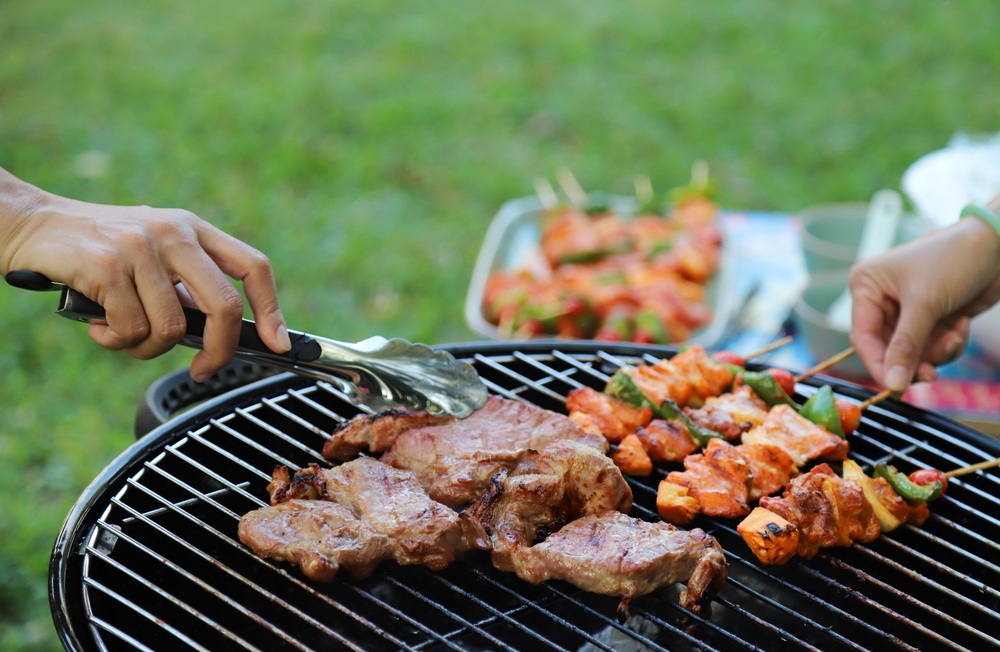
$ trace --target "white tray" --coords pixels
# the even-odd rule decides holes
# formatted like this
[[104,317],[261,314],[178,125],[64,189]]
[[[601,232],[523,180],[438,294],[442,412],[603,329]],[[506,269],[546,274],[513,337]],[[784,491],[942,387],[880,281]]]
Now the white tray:
[[[499,340],[498,327],[487,320],[483,312],[483,299],[488,277],[495,272],[518,269],[533,269],[545,264],[540,247],[541,231],[540,227],[541,205],[538,197],[531,196],[509,200],[503,204],[488,228],[475,265],[465,303],[465,319],[471,330],[481,337]],[[705,302],[713,311],[713,320],[704,327],[695,331],[689,340],[669,344],[675,346],[699,344],[707,348],[717,344],[727,332],[735,309],[736,297],[732,296],[734,264],[732,250],[723,232],[719,269],[705,286]],[[612,195],[608,199],[610,207],[626,216],[637,208],[634,197]]]

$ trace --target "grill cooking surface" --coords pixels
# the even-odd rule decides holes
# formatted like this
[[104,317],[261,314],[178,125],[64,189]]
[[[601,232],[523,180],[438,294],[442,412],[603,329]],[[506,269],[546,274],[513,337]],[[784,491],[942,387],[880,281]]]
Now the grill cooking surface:
[[[53,554],[50,592],[56,624],[67,648],[77,650],[280,649],[431,650],[978,650],[1000,648],[1000,478],[995,470],[952,479],[946,498],[932,504],[931,517],[922,527],[904,526],[870,544],[824,550],[818,557],[777,567],[762,567],[735,532],[736,522],[702,517],[694,523],[715,536],[726,551],[731,573],[709,620],[697,620],[676,604],[680,585],[632,600],[630,620],[622,626],[616,619],[617,598],[589,594],[558,580],[535,587],[491,567],[488,553],[473,551],[441,573],[384,562],[372,576],[359,582],[342,575],[331,585],[311,583],[293,566],[259,559],[236,539],[239,517],[267,502],[266,486],[276,463],[297,469],[318,461],[327,433],[360,411],[330,385],[286,375],[258,382],[173,420],[128,450],[99,477],[70,513]],[[454,346],[450,350],[473,363],[493,393],[562,412],[566,393],[582,384],[600,389],[618,366],[670,356],[669,349],[552,342]],[[952,469],[1000,456],[1000,445],[976,432],[906,405],[888,401],[869,408],[851,442],[851,456],[868,471],[880,460],[907,470],[917,467]],[[655,496],[659,479],[680,465],[660,466],[649,479],[629,479],[636,497],[631,515],[656,521]],[[871,394],[859,388],[827,380],[837,395],[862,400]],[[798,398],[805,399],[816,387],[800,384]]]

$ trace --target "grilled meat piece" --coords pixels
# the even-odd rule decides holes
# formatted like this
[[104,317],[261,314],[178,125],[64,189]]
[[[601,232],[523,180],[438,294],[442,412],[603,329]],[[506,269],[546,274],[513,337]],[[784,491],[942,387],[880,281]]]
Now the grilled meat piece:
[[648,424],[652,418],[652,409],[648,407],[638,408],[618,399],[588,387],[583,387],[573,390],[567,395],[566,406],[570,418],[584,426],[579,420],[580,413],[588,415],[588,424],[592,422],[610,442],[618,442],[626,436],[635,433],[639,428]]
[[331,582],[342,567],[355,578],[362,578],[370,574],[384,558],[389,557],[390,538],[378,532],[358,519],[350,509],[330,501],[293,499],[277,505],[251,511],[240,520],[238,532],[240,540],[258,555],[298,565],[306,576],[314,581]]
[[464,513],[482,524],[492,541],[492,562],[497,569],[509,571],[514,569],[509,558],[514,550],[532,545],[537,539],[557,530],[580,516],[613,510],[628,511],[632,504],[632,491],[619,470],[607,456],[594,448],[572,441],[559,441],[548,446],[532,458],[532,463],[522,465],[513,470],[501,469],[492,479],[486,492]]
[[871,505],[856,482],[837,476],[827,463],[818,465],[790,482],[781,497],[765,497],[759,502],[761,507],[777,514],[799,529],[798,556],[807,558],[815,555],[820,548],[836,546],[850,546],[854,542],[868,542],[877,538],[882,530]]
[[650,523],[615,510],[585,516],[571,522],[542,542],[529,547],[518,546],[512,551],[511,562],[518,577],[535,585],[551,579],[564,580],[586,591],[623,598],[618,612],[626,618],[628,603],[632,598],[650,593],[661,587],[687,581],[687,588],[681,595],[681,606],[706,617],[710,616],[711,602],[724,584],[728,574],[728,565],[720,545],[701,529],[685,531],[667,523]]
[[390,467],[372,458],[361,458],[331,469],[322,469],[315,464],[291,477],[285,467],[276,468],[270,486],[273,504],[249,513],[240,520],[240,539],[260,555],[301,564],[306,576],[323,581],[331,580],[341,565],[358,578],[369,574],[382,559],[392,559],[401,564],[420,564],[440,571],[470,548],[488,549],[489,543],[479,524],[430,499],[411,472]]
[[[791,456],[775,446],[767,444],[747,444],[733,445],[719,439],[712,439],[702,454],[688,455],[684,460],[685,471],[669,473],[662,482],[657,501],[661,517],[676,523],[689,523],[697,513],[728,518],[742,517],[749,513],[751,502],[781,490],[797,471]],[[680,488],[662,487],[663,485],[676,485]]]
[[739,451],[738,447],[718,439],[712,439],[701,454],[687,456],[684,461],[685,470],[681,472],[670,472],[664,481],[686,487],[690,496],[698,501],[701,513],[712,516],[731,517],[746,515],[749,511],[749,488],[752,478],[748,461]]
[[475,501],[486,489],[492,477],[500,470],[514,468],[553,442],[567,440],[583,444],[602,454],[608,451],[608,442],[603,436],[585,431],[567,416],[519,402],[491,396],[485,406],[466,418],[437,425],[406,430],[398,435],[394,444],[382,457],[382,461],[393,466],[412,470],[433,499],[452,507],[458,507]]
[[324,444],[322,452],[324,457],[331,460],[346,461],[354,458],[361,452],[366,450],[372,453],[380,453],[391,447],[399,433],[409,429],[441,424],[453,420],[453,416],[447,415],[436,416],[425,412],[413,412],[403,409],[394,409],[371,415],[362,414],[341,424]]
[[646,426],[638,430],[637,434],[652,461],[681,462],[687,456],[695,452],[699,447],[690,434],[684,424],[677,420],[669,421],[658,419],[654,419]]
[[810,460],[819,459],[838,461],[845,459],[848,451],[848,441],[800,415],[789,405],[782,404],[772,407],[763,424],[753,428],[743,435],[743,444],[771,444],[788,453],[797,467],[802,467]]
[[770,407],[747,385],[737,384],[731,392],[706,398],[703,406],[699,408],[684,408],[685,413],[698,425],[720,434],[731,442],[738,440],[742,435],[753,427],[761,425],[766,419]]
[[790,455],[778,447],[768,444],[748,444],[744,443],[736,446],[740,453],[747,460],[751,475],[751,483],[748,497],[750,501],[757,501],[764,496],[775,494],[783,489],[798,471]]
[[708,397],[718,396],[733,383],[734,376],[733,371],[726,365],[709,357],[701,345],[693,345],[671,358],[661,360],[652,365],[641,364],[630,370],[626,371],[645,396],[656,405],[660,405],[667,400],[672,400],[681,407],[688,406],[696,407],[702,405]]

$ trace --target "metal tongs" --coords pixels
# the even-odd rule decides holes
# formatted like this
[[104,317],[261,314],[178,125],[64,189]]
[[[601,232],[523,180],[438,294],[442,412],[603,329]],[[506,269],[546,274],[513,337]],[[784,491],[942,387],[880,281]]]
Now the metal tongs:
[[[458,361],[448,352],[434,350],[424,344],[416,344],[397,338],[372,337],[356,343],[347,343],[289,330],[291,349],[285,353],[274,353],[259,338],[254,321],[243,320],[236,357],[257,363],[328,381],[338,386],[354,403],[366,405],[376,412],[403,406],[409,410],[466,417],[487,402],[488,391],[471,364]],[[87,323],[105,318],[104,308],[81,293],[63,284],[54,282],[37,272],[19,270],[9,272],[5,278],[10,286],[39,291],[62,290],[57,314],[70,319]],[[202,349],[206,315],[196,309],[183,306],[188,328],[180,343],[193,348]]]

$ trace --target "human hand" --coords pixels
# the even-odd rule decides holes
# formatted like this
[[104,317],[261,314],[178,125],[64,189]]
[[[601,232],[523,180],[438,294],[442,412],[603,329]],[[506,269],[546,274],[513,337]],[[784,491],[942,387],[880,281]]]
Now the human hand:
[[955,224],[893,249],[879,256],[859,262],[851,270],[849,284],[852,296],[852,321],[851,342],[875,381],[896,392],[902,392],[914,381],[930,381],[938,377],[935,367],[955,359],[963,353],[969,336],[970,318],[991,306],[1000,298],[1000,239],[991,227],[978,219],[963,219]]
[[121,350],[138,359],[154,358],[172,348],[186,332],[186,323],[180,302],[191,303],[207,315],[203,346],[191,363],[191,378],[201,383],[234,358],[244,307],[243,298],[229,278],[241,281],[262,340],[276,353],[290,350],[288,334],[279,307],[273,271],[265,255],[185,210],[99,205],[59,197],[19,182],[0,168],[0,273],[18,269],[34,271],[74,288],[106,308],[106,321],[91,323],[88,333],[95,342],[109,350]]

